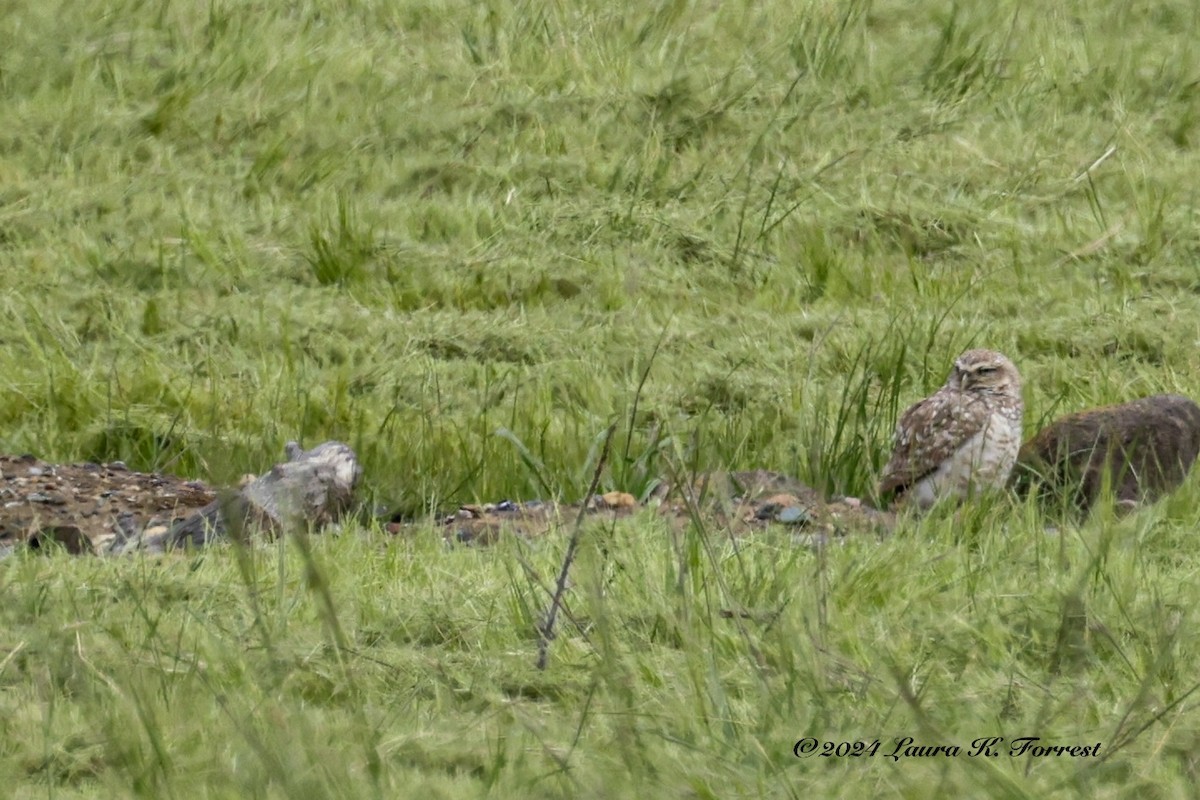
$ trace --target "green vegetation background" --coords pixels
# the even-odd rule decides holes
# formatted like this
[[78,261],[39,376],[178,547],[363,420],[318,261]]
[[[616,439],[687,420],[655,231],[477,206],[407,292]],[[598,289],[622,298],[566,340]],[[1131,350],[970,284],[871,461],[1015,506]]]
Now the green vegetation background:
[[[645,3],[381,0],[0,2],[0,446],[54,460],[111,460],[224,482],[276,460],[286,439],[343,439],[358,450],[374,500],[408,515],[479,498],[580,497],[591,478],[604,429],[619,424],[604,486],[644,494],[665,470],[766,466],[832,492],[869,493],[898,409],[940,384],[958,351],[983,344],[1009,353],[1024,373],[1029,429],[1060,412],[1167,390],[1200,397],[1200,49],[1200,7],[1189,0],[1011,0],[974,4],[888,0]],[[567,623],[545,674],[532,671],[535,623],[563,540],[445,551],[432,535],[395,543],[372,526],[317,541],[312,561],[284,543],[237,558],[231,551],[152,562],[13,557],[0,571],[0,777],[18,797],[744,796],[1176,796],[1188,793],[1197,765],[1197,492],[1190,484],[1169,500],[1120,523],[1106,517],[1048,533],[1038,511],[1006,501],[816,555],[770,535],[734,546],[703,527],[675,537],[651,517],[586,537]],[[978,736],[1041,736],[1051,743],[1104,743],[1104,759],[794,759],[790,746],[803,734],[834,741],[914,736],[922,744],[965,744]]]

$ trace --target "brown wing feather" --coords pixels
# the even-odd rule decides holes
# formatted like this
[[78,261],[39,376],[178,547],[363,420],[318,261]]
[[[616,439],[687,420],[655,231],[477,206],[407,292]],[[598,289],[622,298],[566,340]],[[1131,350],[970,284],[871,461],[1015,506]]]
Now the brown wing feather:
[[989,407],[980,399],[955,390],[943,389],[911,407],[900,417],[895,434],[893,454],[883,471],[879,487],[879,495],[899,493],[931,473],[961,445],[985,427],[990,415]]

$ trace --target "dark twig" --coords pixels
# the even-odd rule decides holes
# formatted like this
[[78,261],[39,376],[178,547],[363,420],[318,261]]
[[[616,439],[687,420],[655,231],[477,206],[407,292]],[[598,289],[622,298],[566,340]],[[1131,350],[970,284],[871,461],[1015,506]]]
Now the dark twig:
[[671,320],[669,319],[664,325],[656,342],[645,367],[641,374],[639,382],[635,391],[629,417],[623,456],[624,460],[628,462],[632,444],[632,440],[636,424],[637,412],[642,393],[658,353],[665,341]]
[[[517,562],[521,567],[529,583],[548,597],[554,599],[555,593],[551,587],[545,584],[537,570],[524,554],[518,550],[516,557]],[[591,642],[587,632],[587,626],[573,615],[568,603],[563,598],[559,603],[559,607],[563,615],[570,621],[584,641],[590,644]]]
[[616,422],[608,427],[601,453],[596,465],[591,483],[582,503],[566,549],[552,600],[543,622],[539,627],[539,640],[538,655],[534,666],[543,671],[547,665],[549,643],[555,637],[554,628],[559,609],[563,601],[569,570],[576,556],[581,537],[583,522],[587,512],[589,503],[596,493],[605,466],[610,452],[610,447],[616,428]]

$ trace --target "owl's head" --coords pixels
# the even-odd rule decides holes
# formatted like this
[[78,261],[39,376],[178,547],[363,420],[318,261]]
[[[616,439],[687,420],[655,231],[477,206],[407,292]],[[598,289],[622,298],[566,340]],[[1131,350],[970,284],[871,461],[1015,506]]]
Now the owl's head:
[[972,393],[1019,396],[1021,388],[1021,377],[1014,364],[1004,355],[995,351],[984,349],[974,349],[965,352],[957,358],[947,384],[953,388]]

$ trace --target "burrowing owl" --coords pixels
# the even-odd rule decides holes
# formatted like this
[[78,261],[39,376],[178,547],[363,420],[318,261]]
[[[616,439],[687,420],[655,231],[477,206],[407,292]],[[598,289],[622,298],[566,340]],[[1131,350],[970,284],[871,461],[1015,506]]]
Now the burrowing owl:
[[1200,409],[1194,401],[1180,395],[1156,395],[1117,405],[1106,406],[1061,417],[1022,446],[1013,475],[1013,486],[1022,495],[1039,485],[1039,494],[1048,501],[1064,497],[1079,510],[1088,511],[1098,498],[1107,479],[1119,508],[1127,510],[1142,502],[1152,501],[1182,483],[1200,451]]
[[934,394],[907,409],[898,421],[892,457],[885,467],[879,487],[881,499],[893,495],[896,504],[927,509],[942,497],[962,498],[973,492],[1005,486],[1020,448],[1023,406],[1020,375],[1011,361],[1000,353],[976,348],[959,355],[945,384]]

